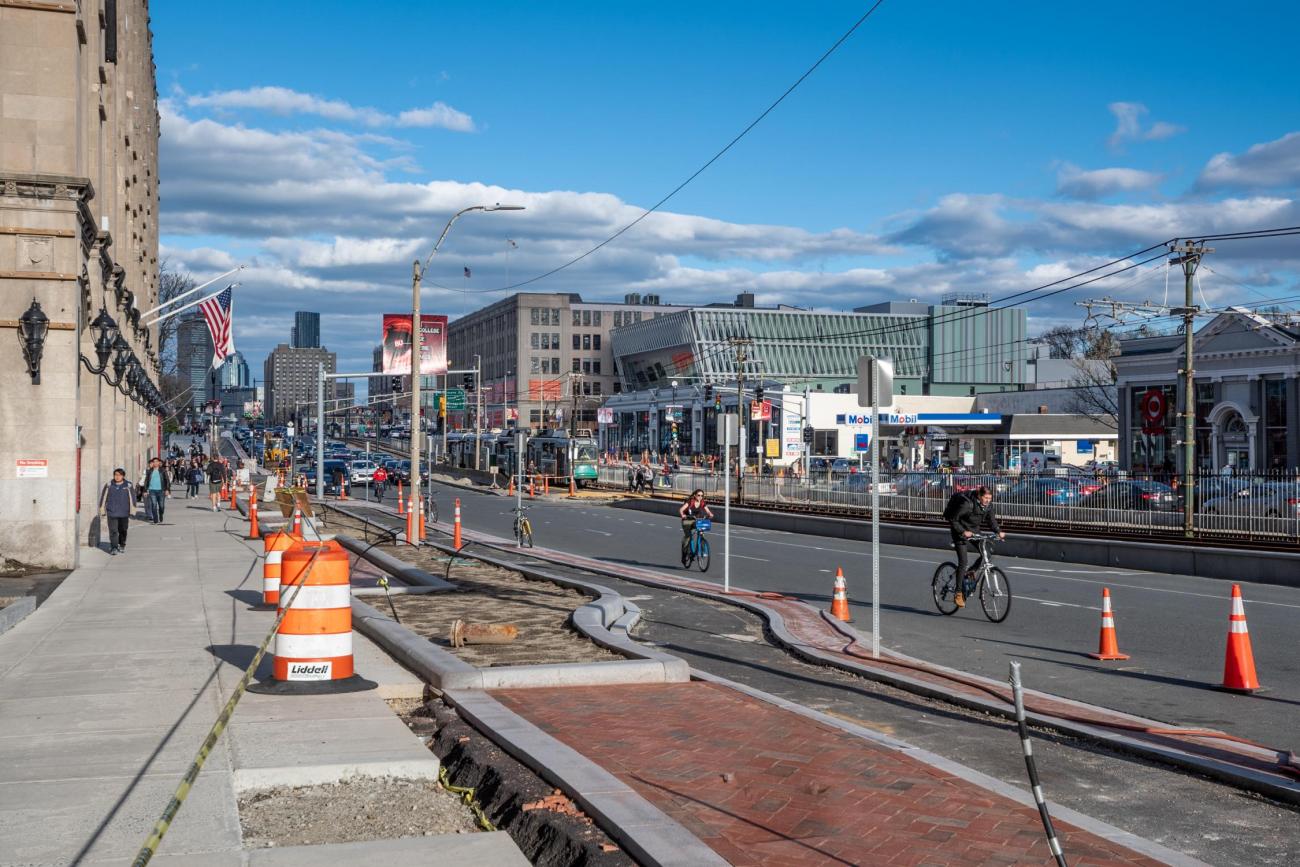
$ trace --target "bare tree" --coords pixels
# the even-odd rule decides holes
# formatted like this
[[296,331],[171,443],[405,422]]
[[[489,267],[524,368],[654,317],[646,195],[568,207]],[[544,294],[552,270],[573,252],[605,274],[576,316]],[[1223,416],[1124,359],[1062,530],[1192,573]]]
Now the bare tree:
[[[158,304],[163,305],[197,286],[197,281],[187,272],[182,272],[170,269],[168,261],[164,259],[160,266],[160,276]],[[175,375],[177,362],[175,341],[180,317],[172,317],[159,322],[159,354],[165,375]]]
[[1088,329],[1082,329],[1061,325],[1045,331],[1039,336],[1038,340],[1047,344],[1049,348],[1049,357],[1055,359],[1068,359],[1077,357],[1086,351],[1088,344],[1087,335]]
[[1109,330],[1098,328],[1080,329],[1084,342],[1083,352],[1072,357],[1075,370],[1069,385],[1076,391],[1070,403],[1071,411],[1092,419],[1112,428],[1117,427],[1119,411],[1118,392],[1116,385],[1117,374],[1112,359],[1119,354],[1119,341]]

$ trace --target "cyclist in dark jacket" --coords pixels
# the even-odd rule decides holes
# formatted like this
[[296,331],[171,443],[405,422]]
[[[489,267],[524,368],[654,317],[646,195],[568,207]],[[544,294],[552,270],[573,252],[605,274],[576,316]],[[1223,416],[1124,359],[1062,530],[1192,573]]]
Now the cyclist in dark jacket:
[[969,540],[977,532],[988,530],[996,534],[1000,540],[1006,537],[1001,530],[992,507],[993,493],[985,487],[980,487],[965,499],[952,515],[949,522],[953,547],[956,553],[958,562],[958,585],[954,600],[958,607],[964,606],[963,582],[970,568],[968,552],[971,544]]

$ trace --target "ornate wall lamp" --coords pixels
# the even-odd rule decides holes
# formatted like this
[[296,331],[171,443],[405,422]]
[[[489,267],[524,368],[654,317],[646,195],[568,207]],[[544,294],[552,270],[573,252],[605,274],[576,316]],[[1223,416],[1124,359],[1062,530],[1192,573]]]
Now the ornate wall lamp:
[[49,328],[49,319],[44,313],[39,303],[34,298],[31,306],[19,319],[19,335],[32,383],[36,385],[40,385],[40,367],[44,344]]

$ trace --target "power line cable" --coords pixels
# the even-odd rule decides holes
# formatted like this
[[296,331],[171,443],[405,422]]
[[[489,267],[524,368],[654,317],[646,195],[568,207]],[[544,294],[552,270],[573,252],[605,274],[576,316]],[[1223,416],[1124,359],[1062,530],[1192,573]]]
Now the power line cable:
[[850,26],[836,41],[779,96],[725,145],[684,180],[636,218],[581,254],[539,275],[493,290],[472,290],[478,293],[488,293],[510,291],[545,279],[587,258],[618,238],[658,210],[727,153],[791,95],[799,87],[827,60],[878,10],[885,0],[878,0]]

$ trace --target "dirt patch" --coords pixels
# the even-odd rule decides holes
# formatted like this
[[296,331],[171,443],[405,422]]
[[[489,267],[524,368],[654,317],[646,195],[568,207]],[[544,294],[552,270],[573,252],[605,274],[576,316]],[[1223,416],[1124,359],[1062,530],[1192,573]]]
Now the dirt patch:
[[328,785],[299,787],[279,787],[242,794],[238,803],[245,846],[253,848],[336,843],[472,832],[479,830],[471,810],[433,781],[384,779],[363,777]]
[[[579,662],[619,661],[624,658],[595,644],[568,625],[571,612],[588,601],[587,595],[543,581],[529,580],[516,572],[458,556],[452,563],[449,578],[459,589],[427,595],[394,595],[391,600],[400,623],[471,664],[480,667]],[[511,623],[519,629],[519,636],[510,644],[451,646],[449,639],[451,625],[458,619],[474,622]],[[448,555],[428,548],[415,549],[408,546],[380,545],[388,553],[440,577],[447,572]],[[335,512],[330,514],[330,530],[361,537],[362,523]],[[382,599],[366,600],[386,612],[389,608]]]

